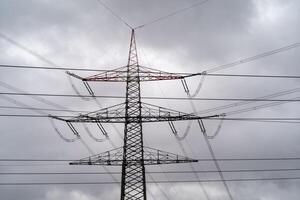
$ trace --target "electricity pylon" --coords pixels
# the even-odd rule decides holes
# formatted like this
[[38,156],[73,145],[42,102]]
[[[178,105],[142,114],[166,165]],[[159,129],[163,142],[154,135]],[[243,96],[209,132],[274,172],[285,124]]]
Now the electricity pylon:
[[93,112],[86,114],[82,114],[72,118],[65,118],[50,116],[56,119],[65,121],[74,133],[79,135],[72,123],[96,123],[105,136],[106,132],[101,124],[104,123],[125,123],[124,134],[124,145],[122,147],[96,155],[91,156],[77,161],[71,162],[72,165],[101,165],[122,166],[121,191],[121,200],[146,200],[146,188],[145,165],[154,165],[180,163],[197,162],[197,160],[144,146],[143,143],[143,135],[142,124],[149,122],[168,122],[173,132],[176,133],[173,121],[189,120],[199,120],[199,124],[203,126],[202,119],[208,118],[217,116],[209,116],[203,117],[157,106],[141,102],[141,95],[140,82],[148,81],[169,80],[183,80],[187,77],[194,76],[184,74],[164,72],[145,67],[139,65],[136,45],[135,32],[132,28],[128,62],[127,66],[112,70],[107,71],[88,77],[84,77],[68,72],[68,74],[82,80],[90,94],[94,94],[88,82],[94,81],[101,82],[126,82],[126,98],[125,103],[119,104]]

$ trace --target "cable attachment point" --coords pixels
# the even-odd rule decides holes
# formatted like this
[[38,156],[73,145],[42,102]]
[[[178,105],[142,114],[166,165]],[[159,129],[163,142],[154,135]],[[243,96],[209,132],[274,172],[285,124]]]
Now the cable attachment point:
[[75,78],[83,80],[81,79],[84,79],[80,76],[73,73],[69,71],[64,72],[70,76],[73,76]]
[[222,113],[218,116],[223,118],[226,117],[226,113]]
[[208,139],[214,139],[219,133],[222,127],[224,121],[224,117],[227,115],[224,113],[223,113],[218,116],[222,118],[221,119],[215,132],[213,135],[207,136]]

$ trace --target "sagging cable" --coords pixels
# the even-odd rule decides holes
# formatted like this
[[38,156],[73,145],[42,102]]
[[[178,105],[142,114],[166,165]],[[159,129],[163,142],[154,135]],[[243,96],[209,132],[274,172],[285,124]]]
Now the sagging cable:
[[[184,132],[185,133],[181,136],[177,135],[177,136],[176,138],[180,141],[184,140],[187,136],[189,133],[190,132],[193,121],[189,120]],[[196,112],[196,108],[193,101],[190,100],[190,102],[193,112]],[[187,94],[188,98],[192,98],[189,96],[189,91]]]
[[[180,138],[178,135],[177,139],[180,141],[185,139],[189,133],[191,129],[191,127],[193,123],[193,121],[191,120],[189,120],[184,132],[184,133]],[[196,109],[193,101],[190,100],[190,103],[192,107],[194,113],[196,110]],[[188,97],[190,98],[189,95]]]
[[177,140],[181,141],[185,139],[189,133],[190,129],[191,129],[192,121],[189,121],[187,126],[185,130],[183,135],[181,136],[180,137],[177,133],[176,138]]
[[220,115],[221,117],[221,119],[215,132],[213,135],[207,135],[207,138],[210,139],[214,139],[219,133],[221,129],[224,122],[224,120],[225,114]]
[[104,139],[100,138],[102,139],[100,139],[96,137],[92,134],[90,130],[84,122],[83,125],[83,126],[85,130],[90,137],[91,138],[95,141],[98,142],[103,142],[108,138]]
[[70,139],[63,136],[63,135],[58,128],[54,122],[55,121],[51,118],[49,118],[50,123],[55,131],[59,136],[59,137],[65,141],[66,142],[74,142],[79,139],[81,138],[76,135],[76,138]]
[[180,141],[184,140],[187,136],[191,128],[192,122],[193,121],[189,121],[187,126],[182,136],[179,135],[177,130],[173,122],[172,121],[168,121],[168,123],[172,132],[176,138],[176,139]]
[[[191,120],[189,120],[184,132],[182,136],[180,136],[177,134],[175,135],[177,140],[180,141],[184,140],[187,136],[189,133],[190,132],[193,121]],[[194,104],[191,100],[190,102],[192,107],[194,112],[195,112],[196,109]]]

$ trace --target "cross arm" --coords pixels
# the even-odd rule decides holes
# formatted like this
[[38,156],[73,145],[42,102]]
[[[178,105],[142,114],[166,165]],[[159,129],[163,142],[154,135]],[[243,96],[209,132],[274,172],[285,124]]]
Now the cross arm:
[[[172,80],[175,80],[182,79],[194,76],[201,75],[201,73],[175,73],[167,72],[150,68],[142,66],[139,66],[139,78],[141,82],[148,81]],[[113,70],[109,70],[93,75],[84,77],[70,72],[65,72],[69,75],[73,77],[81,80],[85,82],[126,82],[127,78],[127,66],[119,68]]]
[[179,155],[164,151],[148,147],[143,147],[144,153],[143,157],[145,158],[142,160],[132,159],[128,159],[124,160],[123,157],[123,147],[122,147],[111,150],[75,161],[68,163],[71,165],[101,165],[122,166],[123,161],[124,162],[129,163],[136,163],[141,162],[143,161],[145,165],[157,165],[164,164],[183,163],[198,162],[198,160],[192,159],[188,157]]
[[65,118],[54,116],[49,116],[53,118],[64,121],[68,123],[115,123],[136,122],[140,122],[144,123],[151,122],[162,122],[179,121],[194,120],[198,120],[210,118],[220,117],[220,115],[199,116],[194,114],[191,114],[162,107],[146,103],[142,103],[141,116],[131,116],[133,115],[125,116],[125,104],[121,103],[113,106],[96,111],[85,114],[81,114],[77,116],[73,117]]

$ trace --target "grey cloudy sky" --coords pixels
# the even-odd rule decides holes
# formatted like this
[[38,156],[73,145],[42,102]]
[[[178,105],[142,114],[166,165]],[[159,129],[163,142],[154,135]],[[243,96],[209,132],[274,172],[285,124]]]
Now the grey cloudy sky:
[[[142,65],[170,72],[201,72],[214,67],[299,42],[300,1],[294,0],[209,0],[205,4],[144,27],[136,32],[139,60]],[[0,64],[43,66],[51,65],[4,38],[10,38],[30,50],[39,54],[57,66],[85,68],[111,69],[126,65],[131,30],[95,0],[25,0],[0,0]],[[250,122],[231,122],[225,121],[217,137],[210,141],[218,158],[300,157],[299,124],[258,123]],[[1,118],[0,158],[38,158],[79,159],[90,154],[80,142],[67,143],[58,136],[47,119]],[[277,98],[295,98],[299,96],[299,81],[292,79],[273,79],[206,77],[198,97],[233,98],[254,98],[292,89],[296,92]],[[72,199],[76,200],[119,199],[119,185],[90,185],[80,186],[0,186],[0,200],[55,200]],[[0,68],[0,92],[16,92],[17,89],[32,93],[74,93],[66,74],[62,71],[12,69]],[[194,0],[156,0],[152,1],[132,0],[105,0],[104,2],[132,26],[138,26],[170,13],[198,2]],[[287,181],[247,182],[232,182],[228,183],[235,200],[264,200],[299,199],[299,180]],[[299,75],[299,47],[278,54],[220,71],[217,73],[231,73],[281,75]],[[198,184],[148,184],[149,199],[166,199],[160,190],[164,190],[171,199],[186,200],[205,199]],[[85,166],[69,166],[65,163],[31,166],[32,163],[16,163],[0,162],[0,172],[73,172],[104,171],[103,167]],[[178,142],[171,133],[167,124],[144,125],[146,145],[183,155]],[[111,177],[102,175],[28,176],[1,176],[1,182],[34,182],[111,181]],[[232,115],[232,117],[298,117],[300,113],[297,103],[289,103]],[[143,84],[142,95],[186,97],[180,81],[168,81],[164,82]],[[195,158],[210,158],[209,153],[198,127],[194,122],[188,136],[182,143],[188,155]],[[222,169],[300,168],[300,162],[294,161],[258,162],[221,162]],[[69,109],[80,110],[96,110],[100,107],[93,100],[85,101],[81,99],[59,98],[52,97],[47,99]],[[227,179],[236,178],[300,177],[298,172],[270,172],[266,173],[225,173]],[[98,95],[124,95],[125,87],[121,84],[94,83],[90,84]],[[96,142],[89,138],[82,126],[77,124],[79,132],[93,151],[99,153],[113,148],[109,142]],[[148,100],[147,102],[192,113],[192,107],[188,101]],[[211,199],[229,199],[221,183],[209,183],[204,185]],[[56,108],[47,104],[28,97],[10,97],[29,106],[44,108]],[[196,111],[201,111],[219,106],[226,105],[231,102],[195,101]],[[119,134],[123,131],[123,125],[117,125],[118,132],[111,125],[105,125],[112,141],[118,146],[122,145]],[[154,175],[155,180],[197,179],[196,175]],[[207,113],[214,114],[228,112],[261,105],[266,103],[253,103]],[[190,165],[184,165],[153,167],[148,170],[191,170]],[[1,108],[0,114],[38,114],[32,111],[7,109]],[[215,169],[211,163],[198,163],[193,165],[194,169],[201,170]],[[2,95],[0,99],[0,106],[16,106],[16,102]],[[220,122],[210,121],[205,123],[209,134],[213,134]],[[56,124],[67,138],[73,138],[72,133],[61,123]],[[103,107],[119,103],[120,100],[99,99]],[[191,91],[195,90],[199,82],[199,77],[188,80]],[[219,178],[217,174],[200,174],[199,179]],[[184,131],[187,122],[175,123],[180,133]],[[88,94],[78,80],[72,80],[83,94]],[[96,136],[102,137],[98,130],[91,125],[89,127]],[[51,112],[51,114],[70,114],[65,112]],[[112,168],[113,172],[120,168]],[[7,87],[7,84],[16,88]]]

